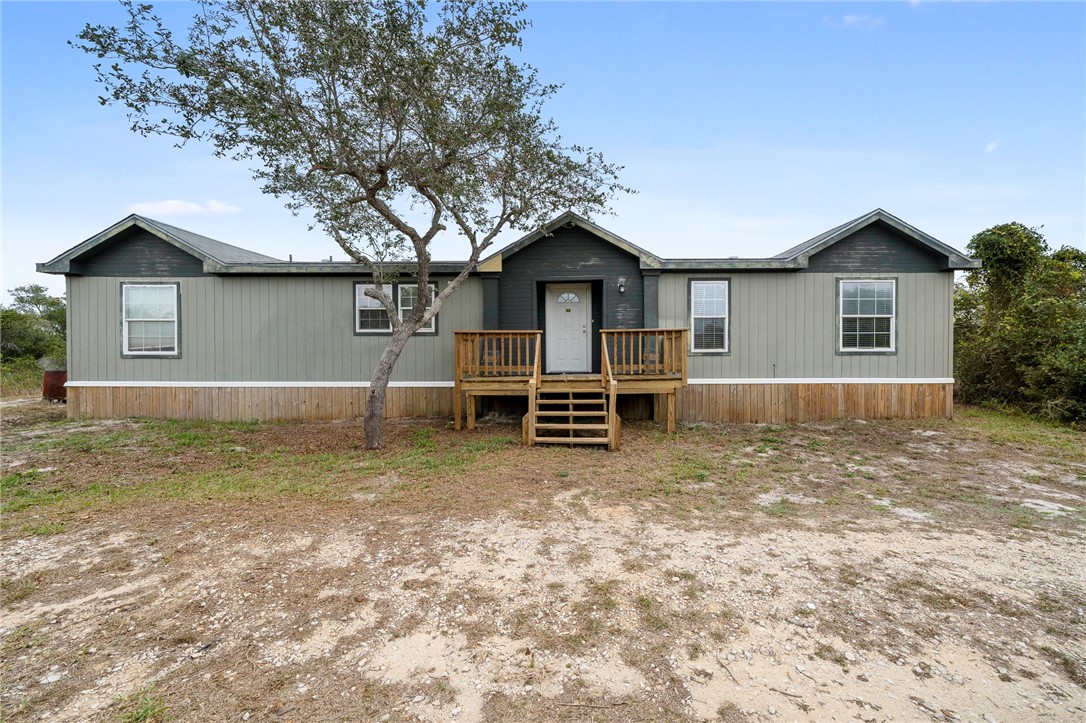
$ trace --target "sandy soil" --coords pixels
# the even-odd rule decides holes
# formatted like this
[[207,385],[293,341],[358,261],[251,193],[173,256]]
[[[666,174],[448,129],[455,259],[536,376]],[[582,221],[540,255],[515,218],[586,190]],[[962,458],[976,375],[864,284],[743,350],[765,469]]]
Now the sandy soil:
[[[1086,719],[1086,547],[1082,544],[1086,466],[1074,446],[1062,453],[1040,445],[1008,445],[965,421],[935,425],[844,422],[800,427],[688,429],[669,441],[653,425],[630,425],[621,453],[497,446],[450,476],[421,464],[369,469],[361,451],[345,454],[328,498],[284,492],[164,500],[152,495],[113,505],[89,505],[82,496],[7,514],[0,564],[4,585],[2,693],[4,720],[121,720],[147,702],[165,708],[158,719],[279,721],[714,720],[1012,721]],[[65,426],[40,409],[37,416],[6,418],[4,467],[17,472],[7,485],[49,480],[50,490],[74,490],[112,476],[131,484],[173,473],[153,465],[140,422]],[[260,455],[342,448],[358,427],[329,424],[208,432],[230,438],[214,449],[185,447],[176,455],[182,471],[219,470],[241,455],[264,475],[274,468]],[[471,437],[438,429],[420,442],[416,423],[391,429],[389,448],[421,447],[425,460],[478,440],[502,440],[516,431],[495,424]],[[753,460],[746,480],[724,479],[738,460]],[[78,434],[79,445],[41,442]],[[110,436],[105,450],[89,443]],[[856,441],[882,439],[879,449]]]

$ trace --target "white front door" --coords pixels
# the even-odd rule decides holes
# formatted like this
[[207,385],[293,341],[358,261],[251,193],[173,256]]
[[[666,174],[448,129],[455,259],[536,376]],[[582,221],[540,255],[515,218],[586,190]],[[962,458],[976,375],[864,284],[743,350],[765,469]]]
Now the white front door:
[[546,307],[545,311],[547,372],[590,372],[590,343],[591,339],[590,294],[590,284],[559,285],[546,286]]

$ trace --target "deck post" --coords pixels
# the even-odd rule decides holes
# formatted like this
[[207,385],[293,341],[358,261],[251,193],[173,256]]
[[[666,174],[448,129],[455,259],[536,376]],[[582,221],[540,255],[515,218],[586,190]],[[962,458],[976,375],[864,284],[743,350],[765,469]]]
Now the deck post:
[[468,392],[467,399],[467,427],[468,431],[473,431],[475,428],[476,414],[476,396]]
[[454,334],[454,398],[453,402],[454,422],[454,429],[460,432],[462,425],[462,409],[461,388],[460,384],[462,375],[461,344],[459,336]]
[[525,437],[527,446],[534,446],[536,437],[537,409],[537,387],[536,380],[533,378],[528,381],[528,412],[526,416],[526,420]]
[[667,394],[667,429],[669,434],[673,434],[675,432],[676,420],[676,395],[674,391]]

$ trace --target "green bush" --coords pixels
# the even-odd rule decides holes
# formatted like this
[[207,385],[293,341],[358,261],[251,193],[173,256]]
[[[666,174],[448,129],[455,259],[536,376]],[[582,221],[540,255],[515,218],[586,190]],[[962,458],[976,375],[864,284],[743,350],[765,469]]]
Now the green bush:
[[66,309],[64,298],[50,296],[44,286],[34,284],[10,289],[13,302],[10,306],[0,307],[0,394],[4,397],[41,395],[44,374],[38,360],[49,359],[51,368],[63,369],[66,362]]
[[1065,422],[1086,422],[1086,253],[1067,246],[1053,253],[1039,232],[1016,223],[996,226],[973,237],[968,248],[985,266],[969,273],[955,293],[955,359],[958,393],[964,401],[1011,404],[1035,414]]
[[14,397],[41,396],[43,387],[43,372],[35,359],[29,358],[18,358],[9,360],[5,359],[0,365],[0,396],[5,398]]

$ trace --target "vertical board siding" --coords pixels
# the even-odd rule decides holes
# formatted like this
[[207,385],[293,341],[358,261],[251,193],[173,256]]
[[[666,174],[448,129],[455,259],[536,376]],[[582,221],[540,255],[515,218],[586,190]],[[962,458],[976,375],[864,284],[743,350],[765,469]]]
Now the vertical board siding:
[[[387,335],[354,335],[354,277],[260,276],[229,277],[203,276],[199,277],[163,277],[154,280],[181,284],[180,327],[180,358],[121,358],[121,283],[128,278],[106,277],[68,277],[71,314],[69,329],[69,379],[76,381],[368,381],[389,339]],[[453,329],[477,329],[482,327],[482,287],[480,279],[468,278],[444,305],[437,317],[438,334],[418,335],[409,341],[393,372],[392,381],[451,381],[453,377]]]
[[880,221],[865,227],[810,257],[807,272],[881,273],[906,272],[939,272],[946,258],[915,243],[892,227]]
[[[73,419],[138,417],[164,419],[231,421],[283,421],[328,420],[358,418],[364,414],[368,388],[271,387],[72,387],[68,389],[68,416]],[[406,417],[448,417],[452,415],[453,389],[442,387],[412,388],[390,387],[387,392],[384,414],[385,418]]]
[[200,276],[204,274],[203,261],[143,229],[131,227],[106,246],[95,249],[93,256],[74,262],[73,266],[83,275],[115,277],[122,276],[151,277],[174,276]]
[[[685,422],[778,423],[801,423],[843,417],[871,419],[898,418],[951,418],[953,411],[953,385],[920,383],[852,384],[843,382],[824,384],[694,384],[678,390],[676,402],[678,419]],[[660,402],[656,406],[656,419],[663,422]]]
[[[953,322],[953,273],[916,273],[872,274],[881,278],[897,279],[897,351],[893,354],[837,354],[837,279],[846,275],[826,273],[781,273],[734,273],[730,275],[730,352],[726,354],[690,354],[689,373],[690,379],[793,378],[951,378],[953,349],[949,331]],[[719,274],[663,273],[659,283],[659,323],[661,327],[689,327],[688,280],[692,278],[720,278]]]
[[[536,328],[536,305],[542,301],[535,298],[537,281],[553,282],[602,280],[602,319],[593,319],[595,328],[641,328],[644,322],[644,290],[639,258],[579,227],[571,229],[559,229],[504,259],[502,272],[499,278],[499,328],[510,330]],[[620,295],[617,289],[620,277],[626,280],[626,291]]]

